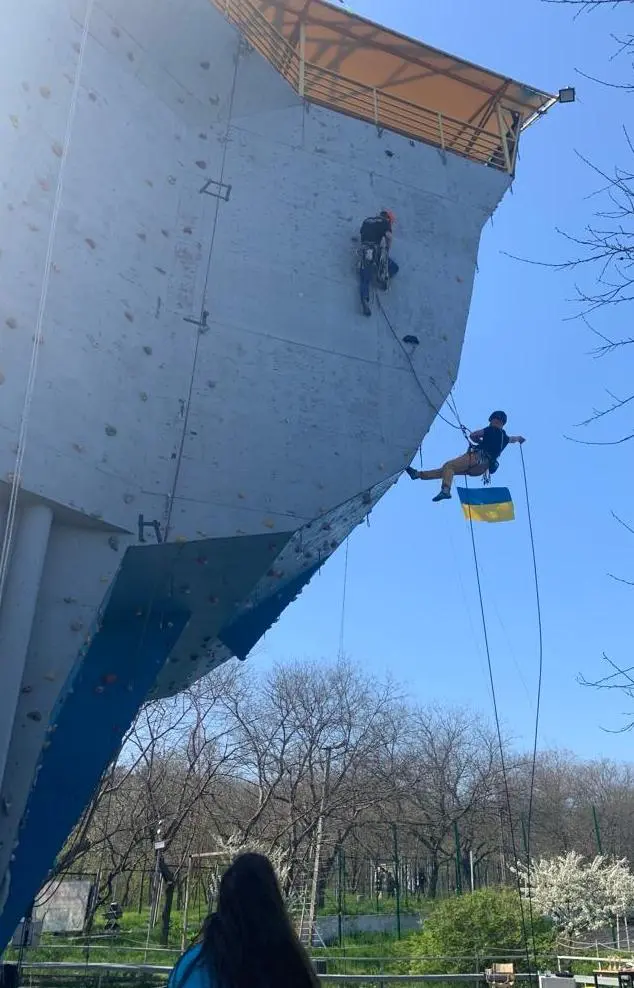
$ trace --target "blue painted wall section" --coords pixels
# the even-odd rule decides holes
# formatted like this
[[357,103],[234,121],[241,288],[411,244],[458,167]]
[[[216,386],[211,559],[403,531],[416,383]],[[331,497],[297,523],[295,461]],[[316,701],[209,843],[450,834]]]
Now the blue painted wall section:
[[[291,532],[202,541],[129,547],[92,632],[86,640],[50,718],[42,754],[18,833],[18,840],[10,867],[10,883],[6,905],[0,909],[0,952],[6,944],[49,873],[49,869],[88,802],[101,774],[115,754],[136,712],[161,681],[172,693],[211,668],[215,661],[208,649],[222,627],[234,621],[238,607],[248,600],[272,564],[288,544]],[[277,615],[287,604],[279,602]]]
[[319,570],[321,563],[316,563],[290,581],[278,591],[230,624],[221,629],[218,635],[219,640],[239,659],[243,661],[262,636],[269,630],[289,604],[293,602],[315,573]]
[[50,866],[91,797],[96,779],[114,756],[126,731],[187,622],[189,614],[181,610],[169,611],[160,607],[139,614],[132,612],[125,622],[106,614],[51,720],[49,741],[43,753],[35,785],[28,804],[11,868],[12,877],[7,902],[0,918],[0,951],[5,947],[37,891],[46,879]]

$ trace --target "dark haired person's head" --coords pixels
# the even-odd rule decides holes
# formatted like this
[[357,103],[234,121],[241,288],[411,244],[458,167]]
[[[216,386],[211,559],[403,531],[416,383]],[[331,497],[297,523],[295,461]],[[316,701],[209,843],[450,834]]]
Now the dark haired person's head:
[[489,423],[493,426],[497,428],[504,428],[507,422],[507,417],[506,412],[499,410],[493,412],[489,418]]
[[306,953],[296,935],[289,918],[273,867],[265,856],[255,853],[244,853],[235,859],[223,876],[219,889],[217,911],[208,918],[203,931],[203,956],[214,976],[212,980],[219,988],[252,988],[256,985],[266,988],[317,988],[319,983]]

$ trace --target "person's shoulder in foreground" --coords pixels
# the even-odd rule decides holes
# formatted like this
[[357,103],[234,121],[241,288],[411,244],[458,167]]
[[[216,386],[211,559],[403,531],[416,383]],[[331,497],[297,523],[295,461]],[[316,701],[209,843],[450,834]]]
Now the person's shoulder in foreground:
[[202,963],[202,943],[197,943],[186,951],[172,970],[168,983],[168,988],[206,988],[214,988],[214,984],[208,964]]
[[223,874],[218,891],[217,910],[207,917],[201,933],[201,942],[185,953],[172,972],[168,988],[292,988],[319,988],[319,983],[309,958],[293,927],[272,865],[265,856],[254,852],[246,852],[237,856]]

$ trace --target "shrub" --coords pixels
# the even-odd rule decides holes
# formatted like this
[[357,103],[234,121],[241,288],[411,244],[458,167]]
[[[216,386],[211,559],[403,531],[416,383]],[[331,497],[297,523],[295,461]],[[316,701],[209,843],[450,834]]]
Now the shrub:
[[[507,955],[527,952],[518,891],[509,889],[485,889],[439,901],[425,922],[422,931],[412,934],[403,940],[401,947],[403,954],[417,957],[407,966],[410,974],[438,973],[474,973],[495,960],[503,961]],[[531,958],[534,950],[538,955],[550,954],[554,951],[555,935],[551,921],[533,911],[534,946],[531,937],[531,921],[527,902],[523,904],[525,921]],[[517,966],[525,969],[528,961],[517,958]]]

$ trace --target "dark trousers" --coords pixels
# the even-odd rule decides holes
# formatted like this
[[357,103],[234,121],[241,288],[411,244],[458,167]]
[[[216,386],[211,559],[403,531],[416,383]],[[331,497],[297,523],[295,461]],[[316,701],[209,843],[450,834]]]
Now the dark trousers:
[[[360,279],[360,296],[362,302],[369,302],[370,296],[370,287],[372,280],[374,265],[363,262],[360,267],[359,277]],[[399,270],[399,265],[390,257],[388,260],[388,274],[390,279],[394,278]]]

